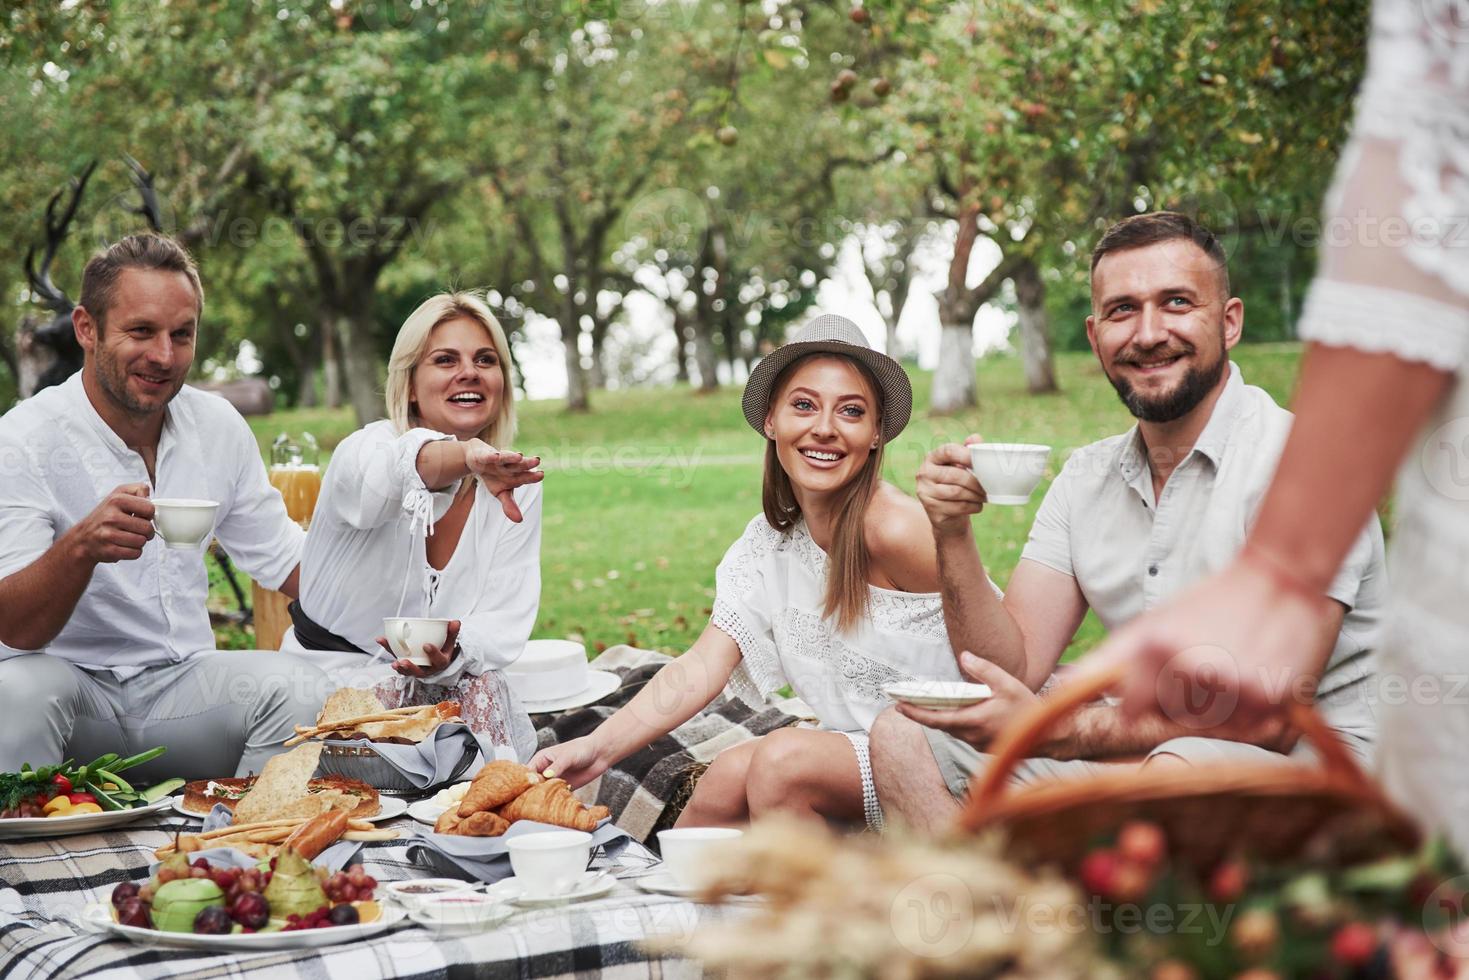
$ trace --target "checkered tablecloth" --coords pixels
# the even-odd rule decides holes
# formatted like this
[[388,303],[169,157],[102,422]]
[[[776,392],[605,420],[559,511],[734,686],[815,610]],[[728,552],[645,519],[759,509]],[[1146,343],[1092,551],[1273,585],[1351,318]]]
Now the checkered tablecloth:
[[[493,930],[468,936],[439,937],[408,921],[365,940],[312,950],[234,955],[150,947],[91,933],[78,923],[85,907],[107,900],[118,881],[145,879],[153,851],[179,831],[197,830],[197,821],[172,814],[148,817],[115,831],[59,838],[0,841],[0,978],[84,977],[112,980],[141,977],[298,977],[313,980],[373,980],[391,977],[436,978],[471,974],[512,978],[587,977],[635,978],[700,976],[698,963],[652,953],[640,944],[646,938],[686,936],[697,924],[741,914],[739,909],[718,908],[645,893],[629,883],[655,862],[651,853],[634,842],[617,858],[618,887],[605,898],[548,909],[522,910]],[[404,840],[366,844],[358,859],[379,882],[431,875],[407,861]],[[415,825],[404,817],[387,824],[409,834]]]

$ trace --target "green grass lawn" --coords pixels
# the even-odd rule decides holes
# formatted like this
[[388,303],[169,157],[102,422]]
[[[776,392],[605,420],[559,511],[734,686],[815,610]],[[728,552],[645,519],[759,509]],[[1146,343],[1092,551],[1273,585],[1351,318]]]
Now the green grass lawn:
[[[699,635],[711,611],[716,563],[759,508],[762,439],[743,422],[737,389],[702,396],[685,387],[598,393],[592,415],[567,415],[557,402],[522,403],[517,449],[544,456],[546,470],[541,611],[535,637],[578,637],[594,650],[622,642],[672,653],[681,652]],[[995,441],[1044,442],[1057,448],[1046,481],[1027,507],[991,507],[974,521],[985,564],[1001,586],[1009,579],[1046,486],[1072,449],[1128,428],[1133,423],[1090,354],[1062,354],[1056,361],[1061,393],[1042,397],[1027,396],[1018,358],[993,356],[979,363],[980,408],[943,419],[916,414],[906,431],[888,447],[885,477],[910,494],[918,465],[929,448],[976,431]],[[282,412],[250,420],[265,455],[276,433],[310,431],[320,440],[324,456],[353,429],[348,409]],[[1253,345],[1233,352],[1247,381],[1265,388],[1281,403],[1288,403],[1299,358],[1298,345]],[[1096,645],[1103,631],[1090,615],[1067,657]],[[927,405],[930,375],[914,372],[915,406]],[[247,646],[252,638],[233,627],[222,627],[221,645]],[[213,602],[223,608],[231,604],[221,578],[215,585]]]

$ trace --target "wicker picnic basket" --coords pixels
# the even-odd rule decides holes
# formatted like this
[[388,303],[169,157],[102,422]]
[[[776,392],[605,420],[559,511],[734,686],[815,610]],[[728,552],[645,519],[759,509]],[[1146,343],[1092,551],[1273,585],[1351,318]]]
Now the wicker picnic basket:
[[1290,719],[1319,754],[1319,766],[1245,761],[1203,766],[1119,767],[1090,776],[1016,787],[1009,784],[1012,771],[1053,723],[1115,685],[1122,678],[1121,666],[1062,686],[1012,726],[993,747],[991,764],[974,779],[960,823],[965,830],[1004,829],[1016,858],[1033,863],[1056,863],[1073,873],[1088,850],[1130,818],[1156,822],[1166,833],[1174,859],[1204,873],[1228,857],[1245,854],[1271,861],[1306,859],[1340,866],[1411,851],[1421,842],[1417,825],[1387,800],[1379,787],[1363,771],[1313,707],[1293,702]]

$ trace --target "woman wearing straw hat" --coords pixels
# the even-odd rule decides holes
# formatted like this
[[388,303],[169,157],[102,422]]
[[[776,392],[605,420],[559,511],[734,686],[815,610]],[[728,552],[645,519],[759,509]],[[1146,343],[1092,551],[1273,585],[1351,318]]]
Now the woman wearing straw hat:
[[589,735],[541,751],[530,764],[582,786],[624,757],[678,727],[708,705],[725,688],[756,703],[787,686],[813,710],[821,726],[782,729],[727,749],[714,760],[678,821],[680,826],[737,825],[774,811],[879,827],[881,821],[868,760],[866,731],[889,702],[881,691],[890,683],[927,678],[960,679],[942,618],[934,543],[920,504],[880,478],[884,445],[902,432],[911,415],[912,393],[907,376],[895,361],[871,349],[854,322],[824,314],[754,369],[742,398],[745,418],[766,440],[762,513],[752,520],[718,566],[716,600],[710,623],[687,653],[667,665],[634,699]]

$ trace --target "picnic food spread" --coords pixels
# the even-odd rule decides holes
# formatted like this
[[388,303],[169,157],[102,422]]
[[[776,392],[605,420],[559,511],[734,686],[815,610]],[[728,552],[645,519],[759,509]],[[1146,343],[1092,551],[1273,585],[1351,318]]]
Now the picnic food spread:
[[606,806],[588,806],[576,798],[565,780],[545,777],[518,763],[506,760],[498,760],[486,764],[474,777],[457,806],[451,806],[435,821],[435,833],[465,836],[501,836],[515,821],[526,820],[584,831],[592,831],[610,813]]
[[73,760],[34,769],[28,764],[23,765],[19,773],[0,773],[0,819],[68,816],[122,810],[154,803],[183,784],[182,779],[170,779],[144,789],[136,789],[118,774],[160,756],[167,750],[160,746],[123,759],[116,753],[105,754],[87,765],[77,767]]
[[295,726],[296,734],[282,743],[291,746],[313,739],[362,740],[399,744],[417,744],[430,737],[442,723],[460,720],[460,704],[455,701],[444,701],[434,705],[387,709],[371,691],[343,687],[328,697],[313,726]]
[[250,869],[214,867],[203,857],[191,863],[182,852],[175,852],[160,865],[152,879],[142,886],[127,881],[115,886],[111,898],[114,919],[118,924],[161,931],[217,935],[295,930],[373,922],[381,912],[373,897],[377,882],[358,865],[332,875],[325,867],[312,866],[307,855],[289,846],[277,857]]

